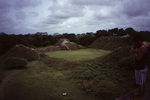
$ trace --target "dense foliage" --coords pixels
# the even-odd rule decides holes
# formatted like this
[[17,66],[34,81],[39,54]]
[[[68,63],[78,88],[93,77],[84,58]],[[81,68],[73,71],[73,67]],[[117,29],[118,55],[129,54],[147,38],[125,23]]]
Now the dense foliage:
[[114,29],[104,30],[99,30],[94,33],[90,32],[80,34],[68,33],[61,34],[57,33],[55,33],[52,35],[51,35],[46,32],[38,32],[34,34],[26,34],[22,35],[22,34],[17,35],[13,34],[9,34],[2,32],[0,32],[0,55],[4,54],[5,53],[12,47],[16,44],[25,44],[23,45],[35,48],[33,47],[41,47],[49,45],[53,45],[56,44],[58,39],[62,38],[66,38],[70,40],[72,42],[74,42],[84,46],[88,46],[99,37],[104,36],[119,36],[128,35],[132,36],[137,33],[142,33],[142,34],[148,42],[149,40],[150,42],[150,32],[146,31],[137,32],[132,28],[126,28],[125,30],[121,28],[122,29],[114,28]]

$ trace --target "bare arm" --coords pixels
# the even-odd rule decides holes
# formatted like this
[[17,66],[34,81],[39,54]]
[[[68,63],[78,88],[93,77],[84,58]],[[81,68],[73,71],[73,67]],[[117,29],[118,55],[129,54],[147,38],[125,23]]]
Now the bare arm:
[[138,53],[134,53],[136,60],[141,60],[144,55],[146,54],[147,48],[145,46],[141,46],[139,49],[139,52]]

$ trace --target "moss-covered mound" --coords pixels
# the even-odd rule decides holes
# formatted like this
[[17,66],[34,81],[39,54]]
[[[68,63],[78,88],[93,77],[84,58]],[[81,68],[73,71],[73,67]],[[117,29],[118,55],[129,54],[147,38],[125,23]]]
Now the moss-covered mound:
[[11,57],[4,59],[1,65],[3,65],[0,67],[7,69],[13,69],[18,68],[16,69],[20,68],[18,69],[22,68],[25,68],[27,64],[27,63],[26,59],[19,58],[15,57]]
[[74,42],[71,42],[67,39],[60,39],[54,46],[50,46],[38,48],[35,49],[41,52],[45,52],[54,51],[67,50],[71,50],[69,51],[74,50],[83,49],[87,48]]
[[[66,46],[71,50],[73,50],[83,49],[87,48],[83,46],[73,42],[70,42],[66,43]],[[66,49],[67,49],[67,48],[66,47]]]
[[21,44],[17,45],[16,45],[12,48],[5,54],[1,57],[3,58],[14,57],[26,59],[26,60],[31,61],[37,60],[39,56],[38,57],[38,52],[34,49],[27,47]]
[[102,36],[104,37],[100,37],[95,40],[89,47],[98,49],[113,50],[117,49],[119,47],[124,46],[128,46],[130,44],[130,40],[129,42],[130,38],[129,37],[125,37],[111,36],[107,37],[109,36]]
[[133,69],[134,63],[134,56],[131,54],[130,49],[132,47],[128,46],[123,46],[121,47],[120,47],[115,50],[111,53],[104,57],[103,60],[107,62],[111,62],[115,63],[121,67],[126,67],[130,69]]

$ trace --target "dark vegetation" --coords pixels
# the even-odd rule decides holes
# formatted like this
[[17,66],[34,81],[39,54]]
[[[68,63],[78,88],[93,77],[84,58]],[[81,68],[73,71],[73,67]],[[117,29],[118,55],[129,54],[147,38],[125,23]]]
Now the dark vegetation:
[[[130,37],[124,37],[126,38],[122,37],[112,36],[105,37],[107,36],[102,36],[98,38],[89,46],[89,47],[97,49],[111,50],[115,50],[115,49],[120,47],[123,46],[129,46],[131,44]],[[108,43],[106,42],[111,41]]]
[[[57,33],[55,33],[52,35],[50,35],[46,32],[38,32],[34,34],[26,34],[22,35],[22,34],[17,35],[13,34],[9,34],[2,32],[0,32],[0,55],[3,55],[5,53],[16,44],[24,44],[26,46],[35,48],[36,47],[42,47],[50,45],[53,45],[57,43],[57,39],[58,40],[61,38],[66,38],[70,40],[71,42],[75,42],[76,43],[87,47],[94,41],[98,38],[104,36],[119,36],[128,35],[132,36],[137,33],[142,33],[143,37],[148,41],[150,41],[150,32],[146,31],[137,32],[132,28],[126,28],[125,30],[123,29],[113,28],[115,29],[103,30],[99,30],[94,33],[90,32],[80,34],[68,33],[61,34]],[[118,41],[115,42],[119,43]]]
[[3,60],[2,64],[3,62],[2,68],[7,69],[18,69],[25,68],[27,64],[27,60],[22,58],[12,57],[8,57],[10,58],[5,58],[7,59]]
[[[104,100],[109,100],[113,99],[113,100],[118,97],[119,97],[120,93],[122,95],[126,93],[127,91],[131,91],[134,87],[135,88],[134,80],[134,76],[133,72],[128,70],[128,71],[124,68],[123,67],[119,67],[117,64],[109,62],[97,61],[88,61],[90,62],[85,62],[83,66],[84,66],[79,69],[74,71],[73,78],[76,79],[80,79],[79,84],[81,85],[80,88],[85,91],[86,91],[86,93],[95,95],[98,98],[100,98]],[[128,86],[131,87],[133,88],[128,88]],[[121,92],[116,92],[119,91]]]

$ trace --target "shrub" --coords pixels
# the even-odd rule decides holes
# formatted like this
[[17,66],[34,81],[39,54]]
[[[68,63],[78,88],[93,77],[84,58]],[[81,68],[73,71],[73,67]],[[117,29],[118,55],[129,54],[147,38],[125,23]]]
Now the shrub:
[[26,59],[19,58],[15,57],[8,57],[10,58],[6,58],[3,62],[3,68],[7,68],[5,69],[9,68],[7,69],[21,68],[25,68],[27,64],[27,63]]

